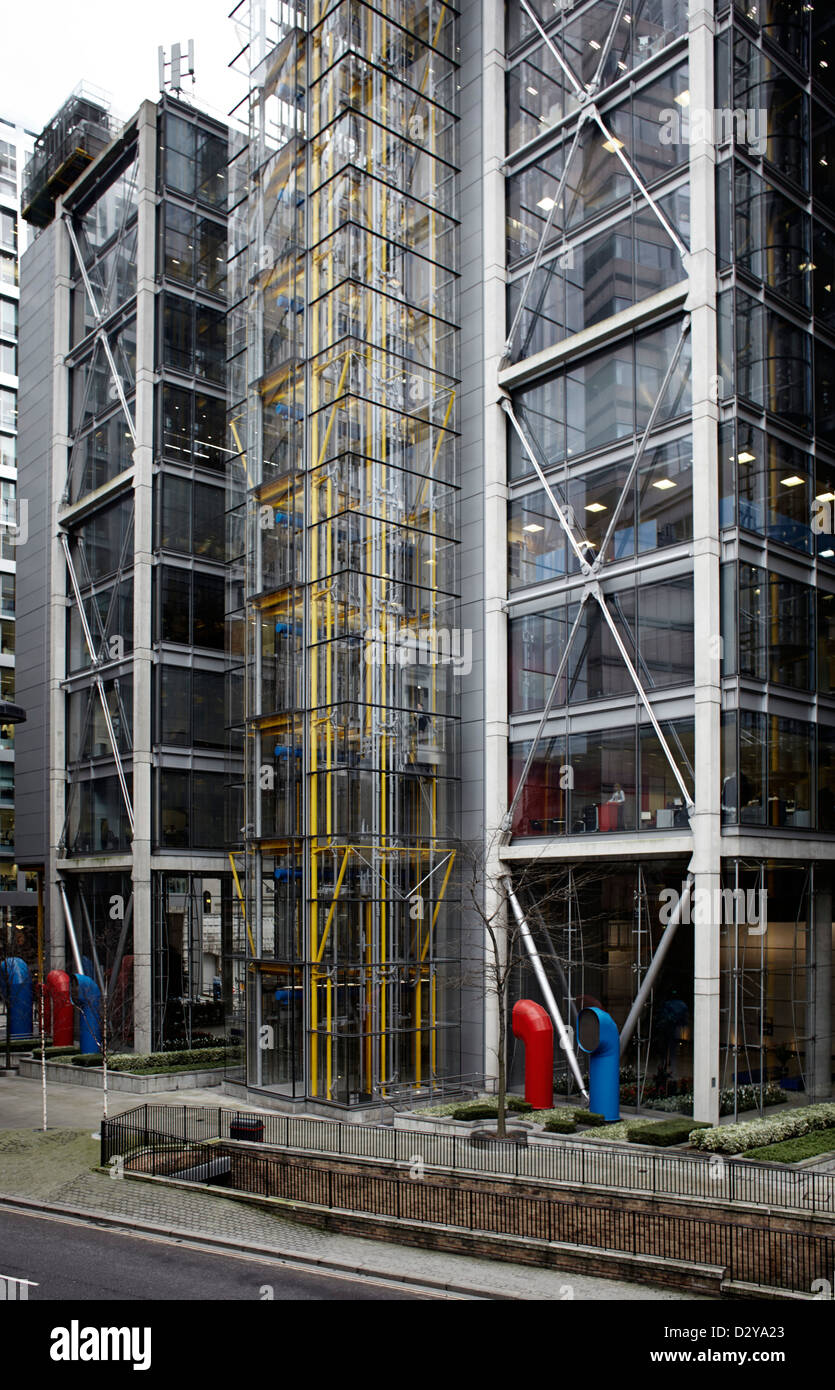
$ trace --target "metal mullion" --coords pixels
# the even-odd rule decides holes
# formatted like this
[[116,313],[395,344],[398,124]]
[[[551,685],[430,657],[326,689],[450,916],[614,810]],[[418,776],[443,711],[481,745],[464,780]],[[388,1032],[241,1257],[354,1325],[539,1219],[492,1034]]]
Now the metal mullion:
[[[580,110],[577,127],[568,152],[553,202],[544,225],[533,261],[529,269],[520,301],[504,346],[504,359],[510,358],[518,328],[528,297],[532,283],[541,263],[546,243],[554,218],[555,213],[564,197],[565,187],[568,174],[589,114],[587,107]],[[563,247],[566,240],[565,218],[563,224]]]
[[593,571],[581,550],[565,515],[548,482],[537,458],[514,412],[511,400],[504,395],[501,399],[501,404],[509,418],[534,468],[576,556],[584,574],[591,576]]
[[588,587],[582,595],[574,622],[567,638],[564,650],[535,735],[512,800],[501,824],[502,833],[501,840],[505,841],[511,830],[514,815],[523,791],[541,739],[555,701],[561,679],[565,671],[575,636],[579,628],[585,605],[590,595]]
[[602,49],[599,61],[590,88],[591,94],[595,93],[602,78],[604,68],[612,49],[617,31],[626,7],[626,0],[620,0],[618,7]]
[[103,325],[104,321],[85,265],[84,265],[70,213],[64,213],[64,222],[72,245],[75,252],[90,304],[96,320],[98,338],[102,345],[117,393],[135,449],[138,445],[138,438],[135,425],[129,409],[122,381],[119,375],[109,340]]
[[136,832],[133,809],[128,791],[121,757],[118,747],[101,675],[98,670],[98,660],[93,648],[92,637],[83,604],[66,533],[62,533],[61,540],[84,633],[94,671],[94,679],[98,690],[113,755],[132,833]]
[[688,810],[694,806],[693,799],[680,773],[654,712],[620,635],[612,615],[606,603],[598,582],[593,586],[592,590],[599,605],[635,687],[637,693],[647,713],[678,784],[684,796]]
[[559,51],[544,28],[538,16],[527,0],[520,0],[522,8],[533,22],[535,27],[546,44],[560,67],[569,80],[574,89],[575,94],[579,96],[582,102],[588,102],[588,93],[586,89],[580,82],[571,68]]
[[619,499],[615,507],[607,530],[592,567],[595,573],[599,571],[630,489],[633,483],[651,432],[655,425],[663,400],[678,364],[686,336],[690,327],[690,315],[684,315],[678,341],[658,392],[626,479]]
[[689,252],[673,227],[640,177],[630,160],[623,152],[621,145],[609,130],[596,105],[592,103],[588,109],[608,141],[613,145],[614,152],[653,213],[672,240],[686,269]]

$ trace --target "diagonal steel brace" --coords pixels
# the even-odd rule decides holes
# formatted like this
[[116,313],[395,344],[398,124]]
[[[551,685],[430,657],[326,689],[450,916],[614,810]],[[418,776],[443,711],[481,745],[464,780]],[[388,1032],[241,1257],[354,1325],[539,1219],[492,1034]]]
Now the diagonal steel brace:
[[118,371],[110,342],[104,327],[104,322],[88,272],[85,265],[75,230],[69,213],[64,213],[64,221],[76,258],[96,323],[96,335],[102,345],[121,407],[125,417],[134,447],[138,447],[138,438],[135,425],[127,401],[122,381]]
[[135,824],[133,808],[129,794],[120,753],[118,747],[102,678],[98,669],[100,662],[94,647],[91,633],[82,599],[66,533],[62,533],[60,537],[80,618],[85,639],[94,673],[94,681],[97,687],[110,743],[116,765],[118,777],[128,817],[132,836],[135,832]]

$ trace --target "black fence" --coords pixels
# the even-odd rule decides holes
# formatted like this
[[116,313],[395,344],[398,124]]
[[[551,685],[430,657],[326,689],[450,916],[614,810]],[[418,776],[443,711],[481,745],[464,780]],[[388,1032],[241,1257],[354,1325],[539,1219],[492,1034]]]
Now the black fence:
[[[831,1278],[835,1262],[835,1236],[766,1229],[748,1224],[658,1213],[619,1205],[580,1203],[555,1196],[510,1193],[479,1185],[473,1172],[463,1172],[456,1178],[420,1170],[383,1176],[338,1168],[326,1160],[268,1150],[263,1153],[219,1138],[212,1143],[160,1132],[145,1123],[143,1111],[169,1108],[149,1106],[114,1120],[102,1121],[102,1163],[118,1163],[126,1171],[167,1177],[181,1181],[225,1186],[235,1192],[275,1198],[344,1213],[358,1213],[511,1238],[524,1238],[721,1268],[729,1280],[810,1293],[815,1280]],[[197,1117],[175,1110],[186,1125]]]
[[191,1141],[214,1139],[250,1139],[272,1147],[322,1155],[369,1159],[464,1173],[478,1173],[674,1197],[696,1197],[719,1203],[744,1203],[815,1215],[835,1215],[835,1174],[728,1157],[660,1153],[641,1146],[622,1147],[605,1141],[595,1143],[553,1138],[525,1146],[509,1142],[476,1147],[467,1135],[443,1134],[281,1114],[179,1105],[143,1104],[118,1118],[121,1125]]

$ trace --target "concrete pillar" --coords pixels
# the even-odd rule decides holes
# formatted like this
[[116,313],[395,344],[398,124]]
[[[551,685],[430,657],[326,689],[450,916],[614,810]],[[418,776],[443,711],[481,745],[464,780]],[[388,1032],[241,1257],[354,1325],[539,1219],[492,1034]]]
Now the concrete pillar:
[[[486,0],[482,7],[483,97],[483,268],[484,414],[484,766],[485,910],[488,916],[498,911],[497,925],[503,926],[506,903],[499,885],[501,868],[497,853],[498,828],[507,805],[507,749],[508,727],[507,694],[507,545],[506,420],[499,404],[498,371],[504,346],[506,282],[505,257],[505,181],[502,167],[505,143],[504,5],[498,0]],[[496,1076],[498,1040],[498,1005],[494,990],[485,989],[485,1072],[491,1079]],[[489,941],[485,943],[488,963],[493,952]]]
[[137,265],[137,367],[135,417],[138,442],[134,455],[134,597],[133,660],[133,800],[135,823],[132,872],[134,901],[133,922],[134,954],[135,1050],[149,1052],[152,1042],[152,888],[151,877],[152,787],[153,618],[152,607],[153,550],[153,468],[155,329],[157,110],[151,103],[144,103],[139,113],[138,128],[139,153]]
[[[693,455],[693,497],[695,737],[696,805],[692,816],[694,892],[693,930],[694,950],[693,1057],[694,1081],[694,1119],[718,1122],[719,1101],[720,919],[714,910],[699,912],[697,904],[716,903],[721,871],[720,764],[721,669],[719,579],[718,444],[715,246],[715,148],[705,139],[690,147],[691,252],[688,265],[690,288],[687,305],[691,316]],[[714,25],[711,5],[691,0],[689,37],[690,111],[712,110],[715,104],[713,62]]]
[[65,361],[70,349],[71,310],[70,240],[62,219],[63,204],[59,201],[53,223],[43,234],[54,238],[55,288],[53,310],[54,351],[53,390],[53,430],[49,512],[50,523],[49,550],[50,577],[49,590],[49,627],[47,643],[48,715],[48,845],[45,851],[45,910],[50,932],[50,968],[75,970],[67,935],[62,903],[58,888],[59,841],[63,831],[67,806],[66,751],[66,696],[62,683],[67,673],[66,635],[68,610],[66,561],[59,537],[59,513],[62,507],[70,456],[69,425],[69,372]]
[[816,876],[815,891],[812,908],[812,928],[814,969],[811,982],[812,1002],[809,1031],[812,1039],[808,1081],[810,1101],[828,1101],[832,1095],[832,1058],[833,1048],[832,1023],[833,897],[831,883],[824,879],[822,873]]

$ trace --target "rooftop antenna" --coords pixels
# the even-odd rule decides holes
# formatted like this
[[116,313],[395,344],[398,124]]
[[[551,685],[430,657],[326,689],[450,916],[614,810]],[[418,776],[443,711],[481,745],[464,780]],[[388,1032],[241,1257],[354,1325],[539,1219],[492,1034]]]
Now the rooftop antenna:
[[[182,92],[184,78],[189,77],[193,84],[195,71],[194,60],[194,41],[189,39],[183,53],[184,46],[179,43],[172,45],[170,61],[166,59],[166,53],[163,47],[158,47],[159,83],[160,93],[164,93],[167,89],[177,94]],[[166,79],[166,69],[170,69],[170,75]]]

